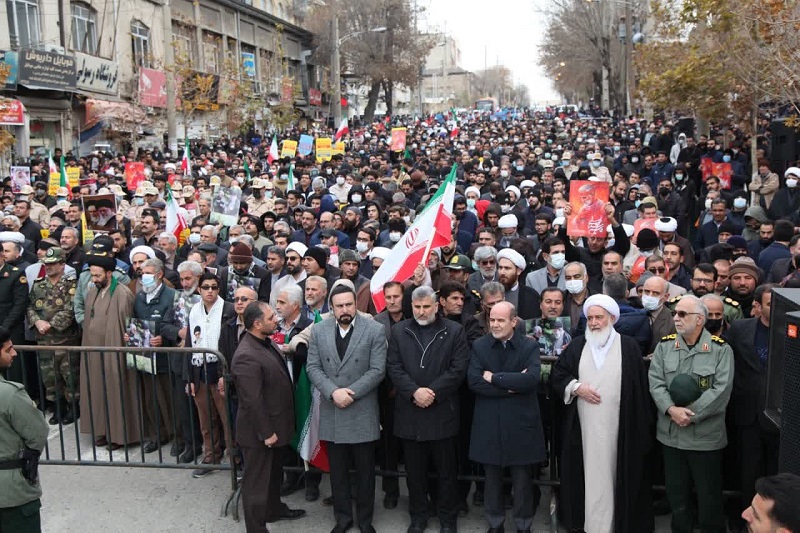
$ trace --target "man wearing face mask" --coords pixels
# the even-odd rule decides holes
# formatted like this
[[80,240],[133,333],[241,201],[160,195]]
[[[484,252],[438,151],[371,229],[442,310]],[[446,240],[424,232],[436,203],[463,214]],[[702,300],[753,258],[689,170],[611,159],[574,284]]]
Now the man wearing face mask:
[[798,183],[800,180],[800,168],[796,167],[790,167],[784,172],[785,182],[785,187],[778,189],[767,211],[769,218],[775,220],[783,218],[791,218],[796,223],[796,214],[800,208],[800,192],[798,189]]
[[668,296],[668,290],[669,284],[665,279],[648,273],[643,277],[645,280],[638,292],[642,303],[642,307],[647,311],[652,334],[650,343],[648,347],[647,354],[652,354],[658,344],[664,336],[675,333],[675,329],[670,310],[665,306]]
[[562,290],[566,290],[564,275],[563,269],[566,263],[565,246],[562,240],[557,237],[551,237],[544,241],[541,248],[543,260],[547,263],[545,267],[529,273],[526,277],[525,284],[529,287],[533,289],[539,294],[547,287],[556,287]]
[[[673,185],[670,177],[663,177],[658,185],[658,189],[657,206],[663,217],[669,217],[675,219],[676,221],[685,220],[687,212],[686,207],[680,195],[673,191]],[[684,237],[688,234],[684,232],[686,229],[685,225],[679,231]]]
[[378,240],[378,246],[385,247],[390,249],[394,247],[397,242],[399,242],[406,230],[406,224],[404,220],[400,219],[390,219],[388,222],[388,228],[380,233]]
[[743,191],[738,191],[732,201],[732,207],[728,215],[728,219],[744,229],[745,226],[745,214],[747,207],[747,201],[746,197],[747,193]]
[[248,214],[260,217],[264,212],[271,211],[274,207],[274,203],[272,199],[265,198],[264,191],[266,184],[264,180],[260,178],[254,178],[251,183],[252,195],[245,200],[247,207]]
[[705,304],[708,309],[708,318],[705,325],[705,329],[709,331],[712,335],[721,336],[727,331],[728,327],[724,314],[724,302],[720,296],[710,293],[701,297],[701,301]]

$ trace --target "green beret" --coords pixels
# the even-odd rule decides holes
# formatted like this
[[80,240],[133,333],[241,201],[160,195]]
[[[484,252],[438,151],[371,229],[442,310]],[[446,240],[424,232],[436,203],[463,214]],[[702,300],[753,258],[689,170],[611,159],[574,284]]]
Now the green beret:
[[701,396],[702,392],[699,386],[694,378],[687,374],[678,374],[673,379],[668,389],[671,397],[676,406],[681,407],[686,407],[694,402]]

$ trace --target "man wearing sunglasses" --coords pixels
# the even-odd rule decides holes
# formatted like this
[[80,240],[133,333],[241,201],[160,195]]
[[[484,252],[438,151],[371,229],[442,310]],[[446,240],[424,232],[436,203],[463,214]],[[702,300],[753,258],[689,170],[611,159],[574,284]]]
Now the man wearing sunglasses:
[[658,410],[657,439],[662,445],[665,470],[665,487],[672,511],[672,531],[690,533],[693,529],[693,485],[696,490],[699,528],[704,531],[726,531],[722,495],[722,453],[728,442],[725,423],[725,415],[733,384],[733,351],[725,341],[707,331],[704,326],[708,316],[708,309],[699,298],[687,294],[676,305],[673,318],[677,334],[665,336],[655,349],[649,372],[650,391]]

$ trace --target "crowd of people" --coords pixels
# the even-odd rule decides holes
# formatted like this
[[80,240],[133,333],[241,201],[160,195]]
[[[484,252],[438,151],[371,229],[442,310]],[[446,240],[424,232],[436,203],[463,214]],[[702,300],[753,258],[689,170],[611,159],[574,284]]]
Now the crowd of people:
[[[749,138],[734,128],[705,135],[677,129],[666,117],[651,122],[549,112],[514,113],[501,120],[479,113],[382,122],[351,128],[344,152],[324,161],[303,155],[272,160],[267,139],[257,135],[193,142],[185,171],[179,154],[155,149],[64,158],[81,176],[78,186],[50,191],[47,161],[31,159],[32,185],[15,192],[4,182],[0,264],[0,336],[7,379],[24,384],[52,425],[76,423],[99,446],[114,450],[137,443],[149,454],[168,444],[178,463],[197,462],[196,479],[214,472],[207,466],[233,460],[243,472],[243,502],[248,532],[267,532],[267,523],[304,517],[279,499],[302,488],[309,503],[320,498],[321,472],[281,471],[304,463],[290,445],[296,432],[294,391],[305,374],[320,397],[319,435],[328,453],[335,533],[374,531],[375,467],[406,473],[410,533],[421,533],[437,518],[444,533],[456,532],[458,517],[482,505],[490,532],[504,532],[506,509],[513,509],[513,530],[529,532],[542,495],[536,482],[544,468],[557,469],[560,517],[569,530],[593,533],[654,531],[654,515],[672,512],[672,532],[800,531],[798,478],[778,473],[779,432],[763,419],[765,374],[769,358],[771,293],[776,286],[800,287],[800,167],[771,168],[768,131],[759,132],[753,173]],[[369,282],[454,167],[457,181],[449,241],[406,279],[379,286],[385,309],[376,308]],[[148,356],[52,349],[5,359],[13,345],[34,343],[44,346],[120,347],[135,344],[155,348]],[[218,187],[242,203],[228,226],[213,214]],[[115,216],[85,213],[82,197],[115,195]],[[396,475],[381,478],[384,508],[397,508],[400,492]],[[189,229],[180,237],[167,230],[168,205],[174,199]],[[127,188],[125,163],[144,162],[147,179],[132,190]],[[586,237],[573,236],[584,215],[609,223]],[[405,151],[389,149],[391,126],[407,127]],[[703,171],[707,161],[730,164],[724,180]],[[607,184],[607,203],[584,186],[587,182]],[[191,355],[157,352],[162,347],[195,348]],[[88,239],[86,217],[104,227]],[[283,138],[325,132],[292,129]],[[723,489],[738,491],[739,497],[723,500]],[[481,476],[482,482],[460,481],[459,476]],[[667,498],[650,490],[664,484]]]

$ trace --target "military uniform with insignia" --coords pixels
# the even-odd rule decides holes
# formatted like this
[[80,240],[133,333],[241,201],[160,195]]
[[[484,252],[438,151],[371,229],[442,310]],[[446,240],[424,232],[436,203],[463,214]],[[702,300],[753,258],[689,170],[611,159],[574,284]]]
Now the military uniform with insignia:
[[[50,329],[44,333],[35,328],[38,344],[50,346],[58,345],[71,346],[80,345],[80,333],[74,314],[73,301],[76,291],[77,280],[74,274],[64,274],[54,285],[46,275],[34,280],[29,297],[28,320],[31,327],[36,328],[37,321],[44,321],[50,325]],[[73,400],[76,408],[79,400],[79,353],[63,351],[42,351],[39,355],[42,381],[46,389],[46,400],[57,403],[55,413],[66,412],[61,422],[71,423]],[[42,262],[46,265],[65,262],[66,255],[60,247],[49,248]],[[59,417],[55,416],[50,423],[57,423]]]
[[[722,298],[723,302],[723,308],[724,306],[723,315],[724,319],[727,324],[731,324],[735,320],[743,319],[744,317],[740,304],[736,301],[728,297]],[[684,295],[680,295],[668,300],[667,305],[670,310],[674,310],[675,307]]]
[[[28,282],[23,270],[4,262],[0,267],[0,327],[10,332],[12,342],[19,344],[25,344],[24,329],[24,320],[28,303]],[[9,380],[28,384],[28,392],[35,398],[39,389],[35,386],[37,373],[35,366],[35,360],[31,357],[25,357],[21,353],[15,359],[10,368],[4,371]]]
[[49,430],[43,416],[26,392],[22,384],[6,380],[0,375],[0,503],[0,531],[19,533],[37,533],[41,531],[40,514],[42,490],[36,474],[36,462],[46,443]]
[[[693,524],[692,482],[701,496],[699,503],[700,528],[707,531],[725,531],[724,516],[722,512],[722,452],[727,444],[725,415],[733,384],[734,362],[732,348],[722,339],[712,335],[704,328],[695,345],[689,347],[680,334],[667,335],[656,347],[649,371],[650,391],[658,410],[657,439],[663,445],[665,468],[667,472],[666,489],[673,511],[673,531],[691,533]],[[667,413],[672,406],[684,407],[693,413],[690,417],[691,423],[684,427],[679,426]],[[685,384],[690,383],[695,395]]]

